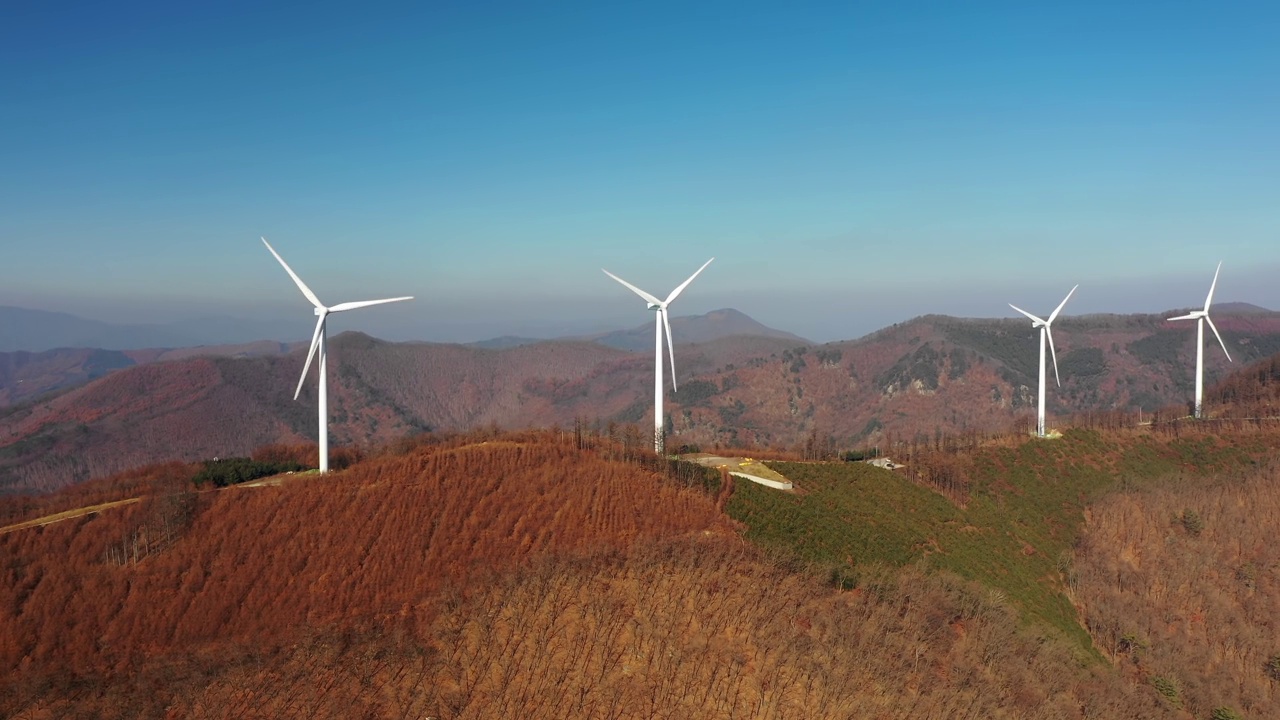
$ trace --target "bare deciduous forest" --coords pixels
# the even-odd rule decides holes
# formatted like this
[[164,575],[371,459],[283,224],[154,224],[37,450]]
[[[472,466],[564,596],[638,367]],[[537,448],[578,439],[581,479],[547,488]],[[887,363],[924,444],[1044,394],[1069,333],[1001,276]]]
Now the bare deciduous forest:
[[1280,717],[1280,551],[1280,492],[1275,471],[1209,483],[1185,482],[1111,496],[1092,508],[1075,560],[1072,589],[1097,644],[1124,673],[1161,690],[1171,707],[1183,707],[1194,717],[1207,717],[1215,708],[1230,707],[1252,718]]
[[884,572],[856,591],[838,591],[752,550],[720,539],[692,538],[672,543],[644,543],[626,551],[538,560],[515,572],[489,575],[469,589],[449,588],[432,608],[417,606],[368,626],[300,627],[274,645],[244,642],[146,662],[138,670],[72,686],[66,677],[34,679],[21,670],[14,691],[29,718],[54,716],[238,718],[489,717],[716,718],[756,717],[1165,718],[1157,693],[1096,666],[1084,668],[1068,649],[1020,631],[1013,611],[985,589],[947,576]]

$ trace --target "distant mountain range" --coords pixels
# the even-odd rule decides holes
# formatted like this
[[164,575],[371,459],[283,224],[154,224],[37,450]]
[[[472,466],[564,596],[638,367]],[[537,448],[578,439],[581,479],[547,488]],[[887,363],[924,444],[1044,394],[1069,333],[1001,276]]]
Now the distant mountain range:
[[[701,343],[735,335],[776,338],[797,344],[808,345],[812,343],[802,337],[765,326],[736,309],[721,309],[697,316],[671,317],[672,340],[677,344]],[[654,334],[655,323],[648,323],[638,327],[588,335],[562,337],[555,340],[577,340],[593,342],[626,351],[643,351],[653,349],[655,345]],[[513,336],[502,337],[467,344],[472,347],[487,349],[504,349],[545,341],[541,339]]]
[[[677,342],[676,355],[680,390],[668,397],[669,446],[750,443],[793,446],[816,434],[847,448],[941,432],[1005,429],[1034,413],[1038,337],[1025,320],[924,316],[851,341],[812,346],[785,335],[726,335],[702,342]],[[49,362],[88,383],[0,410],[0,489],[48,489],[152,461],[239,455],[265,443],[315,441],[316,416],[314,379],[305,384],[300,401],[292,398],[306,348],[275,343],[209,357],[205,348],[185,351],[189,357],[101,352],[50,356]],[[578,417],[591,422],[651,422],[653,364],[648,352],[630,352],[583,340],[544,341],[500,349],[450,344],[384,342],[358,333],[342,333],[331,340],[330,429],[336,444],[382,443],[424,429],[453,430],[493,424],[510,428],[572,424]],[[1129,408],[1150,410],[1188,401],[1193,387],[1195,327],[1165,322],[1166,315],[1098,315],[1061,318],[1053,327],[1063,385],[1047,392],[1050,427],[1072,412]],[[1280,314],[1258,308],[1223,305],[1214,318],[1237,363],[1231,365],[1215,347],[1206,348],[1206,373],[1209,383],[1250,362],[1280,352]],[[33,370],[32,358],[20,362],[10,355],[7,378]],[[715,318],[704,317],[685,328],[716,326]],[[739,323],[738,314],[721,312],[718,317]],[[136,366],[110,370],[131,360]]]
[[226,317],[210,317],[163,324],[118,324],[86,319],[71,314],[5,306],[0,306],[0,352],[37,352],[65,348],[88,348],[123,351],[144,348],[177,348],[249,343],[266,339],[289,341],[309,340],[306,328],[299,332],[297,323],[258,321]]
[[[309,340],[309,327],[293,322],[258,321],[227,317],[212,317],[161,324],[116,324],[83,318],[70,314],[0,305],[0,352],[23,352],[34,353],[71,348],[123,351],[154,348],[168,349],[198,347],[211,348],[214,354],[221,354],[217,346],[250,344],[265,340],[295,342]],[[673,338],[679,343],[702,342],[733,335],[752,335],[783,338],[807,344],[807,339],[768,327],[733,309],[722,309],[698,316],[672,317]],[[653,345],[653,323],[634,328],[587,335],[544,338],[505,336],[466,344],[481,349],[501,349],[550,340],[586,340],[625,350],[643,350]]]
[[[5,335],[26,338],[8,343],[40,348],[57,338],[100,338],[104,343],[95,345],[64,343],[42,351],[0,351],[0,407],[87,382],[115,370],[145,363],[198,356],[245,357],[286,353],[307,339],[285,334],[293,343],[272,340],[228,341],[205,344],[167,345],[127,344],[136,341],[159,340],[180,341],[181,336],[177,329],[186,325],[160,326],[111,325],[64,314],[0,307],[0,329],[6,316],[14,323]],[[735,309],[721,309],[699,316],[675,317],[671,319],[673,336],[678,344],[699,343],[736,335],[776,338],[796,344],[810,344],[803,338],[765,326]],[[653,323],[636,328],[580,337],[558,338],[563,342],[589,342],[624,350],[646,350],[653,347]],[[274,328],[270,322],[240,326],[235,319],[205,322],[213,331],[204,338],[234,337]],[[549,340],[507,336],[466,345],[471,348],[502,350]],[[37,328],[22,336],[23,328]]]

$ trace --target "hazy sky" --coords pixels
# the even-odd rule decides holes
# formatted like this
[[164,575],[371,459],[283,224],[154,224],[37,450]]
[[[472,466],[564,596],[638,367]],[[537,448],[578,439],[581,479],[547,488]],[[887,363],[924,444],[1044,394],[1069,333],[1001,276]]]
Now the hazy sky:
[[733,306],[769,324],[821,341],[849,338],[925,312],[1012,317],[1007,301],[1046,314],[1076,282],[1082,286],[1065,313],[1159,311],[1201,303],[1217,260],[1224,261],[1219,299],[1280,306],[1280,3],[1105,2],[641,3],[622,10],[613,3],[276,3],[84,2],[49,1],[0,5],[0,302],[120,321],[168,320],[203,314],[291,318],[311,330],[309,306],[257,239],[264,234],[326,303],[412,293],[416,302],[353,313],[336,324],[399,339],[470,340],[501,334],[550,335],[647,321],[642,302],[599,272],[602,266],[662,297],[710,256],[718,257],[672,309],[677,316]]

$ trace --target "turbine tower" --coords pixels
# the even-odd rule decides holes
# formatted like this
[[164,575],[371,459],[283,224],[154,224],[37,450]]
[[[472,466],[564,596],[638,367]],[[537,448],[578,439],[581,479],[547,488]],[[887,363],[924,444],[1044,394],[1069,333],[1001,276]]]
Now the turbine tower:
[[692,275],[672,291],[665,300],[661,300],[603,269],[604,273],[629,289],[646,301],[648,309],[656,311],[655,326],[655,394],[654,442],[655,452],[659,455],[664,455],[664,428],[662,391],[663,387],[663,363],[662,354],[664,329],[670,357],[673,390],[678,390],[675,373],[674,356],[668,312],[668,306],[715,258],[711,258]]
[[1202,417],[1203,369],[1204,325],[1207,321],[1230,363],[1231,358],[1219,333],[1209,316],[1209,311],[1221,266],[1219,262],[1204,305],[1202,310],[1195,311],[1183,316],[1168,318],[1166,321],[1197,320],[1196,359],[1196,376],[1194,416],[1197,420]]
[[1077,284],[1050,315],[1047,320],[1035,316],[1011,304],[1010,307],[1033,321],[1033,328],[1040,328],[1039,380],[1038,397],[1037,433],[1040,437],[1044,437],[1046,433],[1045,422],[1045,347],[1047,339],[1054,366],[1057,383],[1060,388],[1060,379],[1050,326],[1078,287]]
[[318,355],[318,422],[319,432],[318,436],[319,472],[328,473],[327,389],[327,318],[329,314],[375,305],[413,299],[409,296],[385,299],[342,303],[331,307],[326,307],[263,237],[262,239],[267,248],[283,267],[304,295],[314,306],[314,313],[318,318],[310,348],[294,397],[296,401],[313,359]]

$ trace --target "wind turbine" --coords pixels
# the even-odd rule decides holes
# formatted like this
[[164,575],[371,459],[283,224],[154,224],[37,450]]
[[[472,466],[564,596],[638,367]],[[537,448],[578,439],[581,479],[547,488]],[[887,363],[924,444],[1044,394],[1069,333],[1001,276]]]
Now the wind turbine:
[[674,356],[668,312],[668,306],[715,258],[711,258],[692,275],[672,291],[665,300],[661,300],[631,284],[606,270],[601,270],[607,275],[635,293],[647,302],[647,308],[658,312],[655,321],[655,404],[654,434],[655,452],[661,456],[664,452],[663,389],[663,364],[662,353],[664,328],[671,362],[673,390],[678,390],[675,373]]
[[1037,433],[1041,438],[1046,435],[1045,424],[1045,345],[1047,339],[1053,361],[1057,383],[1059,387],[1061,385],[1050,326],[1078,287],[1078,283],[1050,315],[1047,320],[1035,316],[1011,304],[1010,307],[1033,321],[1033,328],[1040,327],[1039,381],[1038,396]]
[[1168,318],[1167,321],[1197,320],[1196,363],[1196,383],[1194,413],[1194,417],[1199,419],[1202,415],[1203,368],[1204,324],[1207,322],[1220,344],[1229,362],[1231,358],[1219,333],[1209,316],[1209,311],[1221,266],[1219,262],[1204,305],[1202,310],[1195,311],[1183,316]]
[[314,313],[318,318],[310,348],[294,397],[296,401],[313,359],[318,355],[318,378],[319,472],[328,473],[327,391],[327,318],[329,314],[375,305],[412,299],[411,296],[385,299],[342,303],[331,307],[326,307],[263,237],[262,240],[272,255],[276,258],[304,295],[314,306]]

